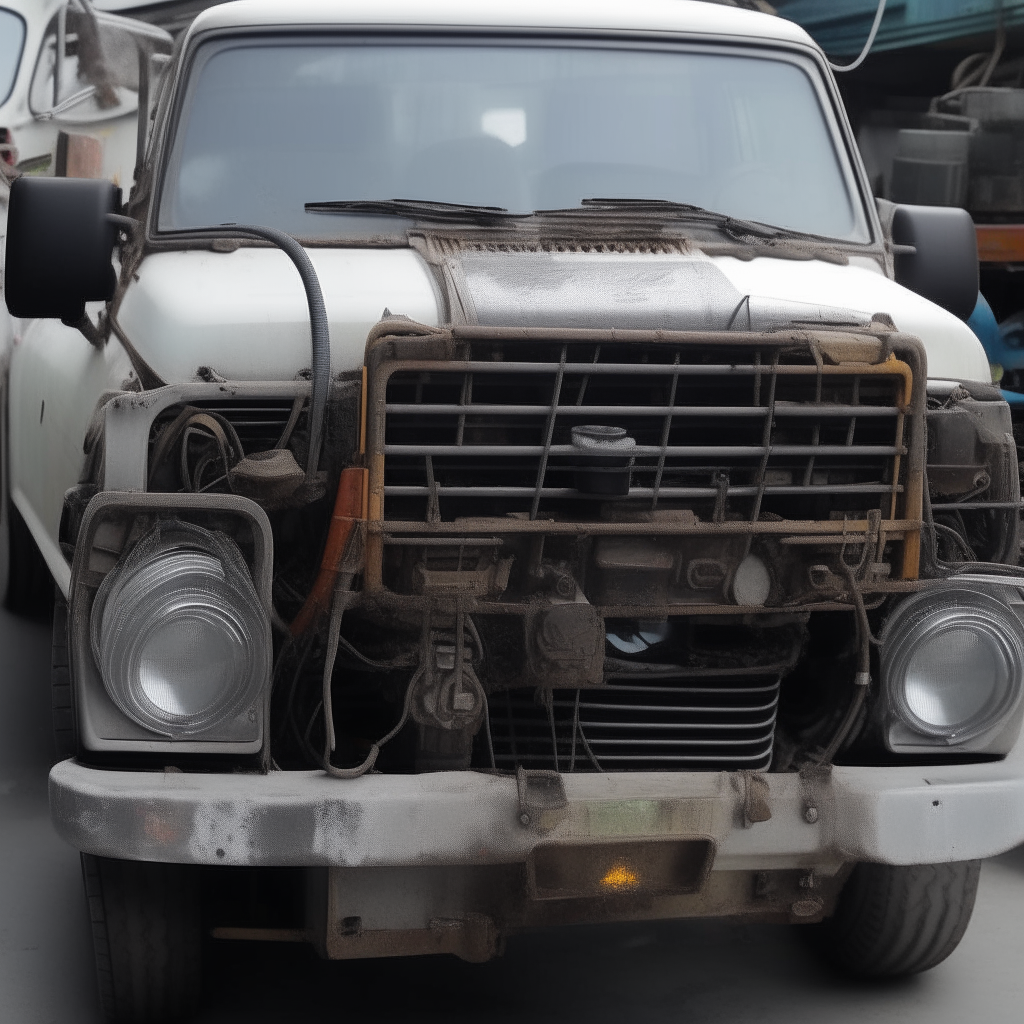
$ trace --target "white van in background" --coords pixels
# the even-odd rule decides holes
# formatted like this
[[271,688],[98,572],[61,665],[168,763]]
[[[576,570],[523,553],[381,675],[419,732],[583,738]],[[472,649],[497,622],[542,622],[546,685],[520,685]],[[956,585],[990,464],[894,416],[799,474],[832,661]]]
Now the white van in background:
[[140,68],[144,68],[141,92],[147,94],[155,72],[171,49],[172,37],[159,27],[94,8],[87,0],[4,0],[0,5],[0,162],[23,173],[107,178],[125,187],[133,180],[137,142],[137,112],[140,105]]

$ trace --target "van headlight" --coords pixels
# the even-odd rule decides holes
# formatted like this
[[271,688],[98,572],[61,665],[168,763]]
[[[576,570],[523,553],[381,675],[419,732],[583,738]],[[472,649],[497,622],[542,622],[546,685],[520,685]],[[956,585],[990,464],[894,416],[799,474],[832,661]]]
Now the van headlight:
[[91,638],[94,657],[109,697],[127,717],[150,731],[173,738],[195,736],[257,703],[269,672],[270,646],[269,621],[238,548],[225,536],[184,522],[158,523],[104,578],[91,611]]
[[1024,628],[1008,598],[1019,598],[1015,589],[999,586],[983,589],[954,584],[918,593],[901,603],[886,624],[882,638],[881,670],[891,718],[897,727],[889,730],[889,747],[895,751],[928,745],[980,750],[995,731],[1006,724],[1020,706],[1024,671]]

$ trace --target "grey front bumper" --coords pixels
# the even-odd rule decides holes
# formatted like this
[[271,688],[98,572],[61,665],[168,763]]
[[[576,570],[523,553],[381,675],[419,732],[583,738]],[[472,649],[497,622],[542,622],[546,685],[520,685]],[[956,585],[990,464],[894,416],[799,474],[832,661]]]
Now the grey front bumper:
[[635,773],[563,775],[568,807],[523,825],[516,779],[468,772],[333,779],[319,772],[275,772],[268,775],[130,772],[95,769],[68,760],[53,767],[49,781],[51,813],[58,832],[73,847],[99,856],[178,863],[283,866],[380,866],[508,864],[524,862],[537,843],[700,836],[713,839],[717,849],[713,870],[767,870],[862,861],[905,864],[968,860],[999,854],[1024,841],[1024,766],[1019,746],[1006,761],[988,764],[905,768],[838,767],[828,776],[808,780],[795,774],[765,775],[771,819],[750,824],[744,811],[747,779],[742,773]]

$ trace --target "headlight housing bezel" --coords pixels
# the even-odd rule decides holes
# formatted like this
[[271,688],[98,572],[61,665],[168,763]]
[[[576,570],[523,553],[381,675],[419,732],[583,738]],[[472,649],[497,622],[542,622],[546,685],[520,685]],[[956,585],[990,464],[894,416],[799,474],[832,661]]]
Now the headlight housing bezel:
[[[69,598],[68,636],[76,725],[80,750],[98,752],[131,751],[140,753],[211,754],[254,754],[267,748],[272,650],[270,619],[273,545],[270,524],[264,511],[248,498],[227,494],[189,495],[106,491],[91,498],[78,532]],[[146,553],[138,546],[152,536],[156,523],[162,523],[168,550],[190,549],[198,553],[206,546],[207,554],[232,566],[227,575],[244,574],[259,613],[256,672],[247,700],[231,702],[197,728],[162,728],[109,690],[94,646],[93,611],[98,599],[101,610],[134,552],[142,562]]]
[[[263,634],[266,617],[239,550],[227,536],[180,520],[159,520],[103,578],[89,615],[92,653],[109,696],[126,716],[154,733],[176,739],[201,735],[244,710],[255,719],[255,702],[269,671],[269,651]],[[160,677],[176,670],[164,664],[175,659],[186,663],[176,669],[199,678],[207,694],[183,692],[189,688]],[[182,636],[207,647],[201,658],[195,650],[178,653],[165,648]],[[210,650],[219,643],[222,651]],[[171,637],[160,636],[171,629]]]
[[880,660],[886,745],[894,754],[942,750],[951,753],[1007,753],[1019,734],[1024,706],[1024,581],[981,576],[951,579],[907,597],[896,605],[882,629]]

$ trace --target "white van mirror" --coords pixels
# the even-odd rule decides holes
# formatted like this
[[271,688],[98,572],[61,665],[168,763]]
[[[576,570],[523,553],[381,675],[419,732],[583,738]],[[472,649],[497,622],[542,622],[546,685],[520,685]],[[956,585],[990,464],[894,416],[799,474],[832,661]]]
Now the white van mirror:
[[73,0],[58,11],[49,25],[38,55],[29,95],[30,108],[38,120],[59,119],[79,123],[87,123],[130,112],[138,106],[141,60],[169,53],[173,45],[172,37],[161,28],[117,15],[96,11],[84,0]]

